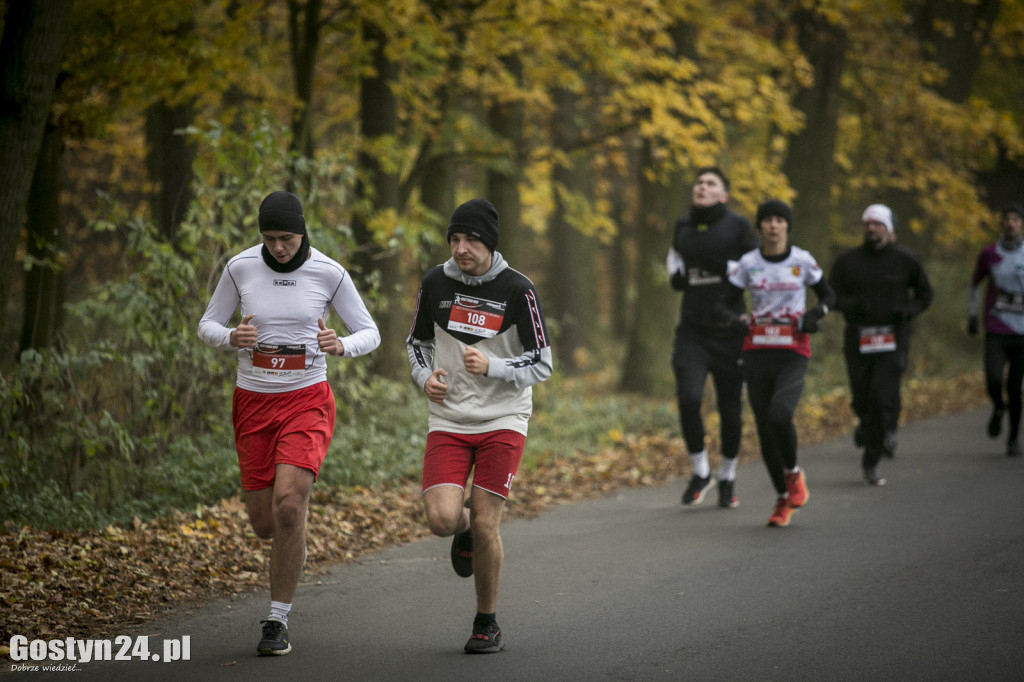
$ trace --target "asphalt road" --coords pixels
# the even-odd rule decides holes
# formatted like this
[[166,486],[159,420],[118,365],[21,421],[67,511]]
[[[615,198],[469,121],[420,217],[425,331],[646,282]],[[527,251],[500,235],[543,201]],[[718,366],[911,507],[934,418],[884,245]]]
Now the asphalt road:
[[802,451],[811,497],[787,529],[765,527],[775,497],[760,461],[741,464],[737,485],[740,508],[718,509],[715,494],[696,508],[678,504],[684,481],[556,508],[534,519],[511,521],[503,526],[506,561],[498,615],[507,643],[501,654],[478,656],[462,654],[474,611],[472,582],[455,576],[448,561],[449,540],[432,539],[380,552],[355,565],[340,566],[300,587],[290,625],[294,651],[286,657],[258,658],[253,654],[269,597],[264,593],[215,602],[194,613],[151,624],[142,631],[155,654],[170,640],[190,637],[190,661],[77,663],[76,680],[383,680],[1024,680],[1024,459],[1005,457],[1002,443],[985,436],[986,411],[922,421],[902,429],[896,459],[882,462],[888,486],[868,489],[859,479],[859,457],[848,437]]

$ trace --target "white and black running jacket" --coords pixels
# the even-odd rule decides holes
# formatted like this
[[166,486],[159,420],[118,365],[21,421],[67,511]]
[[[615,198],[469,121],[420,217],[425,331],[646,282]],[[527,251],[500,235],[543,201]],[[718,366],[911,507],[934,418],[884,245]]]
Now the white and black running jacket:
[[[533,283],[525,276],[510,267],[498,252],[494,252],[492,266],[483,276],[475,277],[463,273],[453,259],[433,268],[422,278],[407,346],[413,382],[422,389],[433,371],[440,367],[447,371],[448,394],[443,404],[429,402],[428,430],[475,434],[508,429],[526,435],[528,422],[532,412],[532,386],[548,378],[554,369],[545,321]],[[473,346],[489,357],[487,376],[470,374],[463,365],[463,352],[467,346]]]

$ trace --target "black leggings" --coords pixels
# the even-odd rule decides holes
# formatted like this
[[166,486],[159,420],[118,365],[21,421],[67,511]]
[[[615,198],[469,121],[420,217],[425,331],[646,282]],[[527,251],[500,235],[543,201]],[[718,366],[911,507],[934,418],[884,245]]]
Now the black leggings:
[[[987,333],[985,337],[984,350],[984,362],[987,393],[995,409],[1005,409],[1008,402],[1009,429],[1008,440],[1015,441],[1018,437],[1021,419],[1022,405],[1022,382],[1024,382],[1024,336],[1016,335]],[[1005,376],[1005,390],[1006,402],[1004,402],[1004,373],[1008,364],[1009,368]]]
[[740,360],[743,337],[717,337],[697,331],[681,330],[676,335],[672,361],[675,374],[681,428],[689,453],[697,453],[705,449],[705,430],[701,413],[701,408],[707,376],[711,373],[714,383],[720,420],[721,456],[730,459],[735,458],[739,451],[742,428],[742,398],[743,376]]
[[776,492],[780,495],[786,492],[785,471],[797,467],[797,435],[794,423],[794,414],[805,384],[808,358],[792,350],[778,349],[762,349],[743,352],[743,366],[749,399],[755,418],[761,449],[762,457]]

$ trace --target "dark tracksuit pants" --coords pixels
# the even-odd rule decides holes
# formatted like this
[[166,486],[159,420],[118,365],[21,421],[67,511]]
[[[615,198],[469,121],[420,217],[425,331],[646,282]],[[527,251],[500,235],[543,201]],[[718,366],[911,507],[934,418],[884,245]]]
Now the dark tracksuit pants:
[[860,422],[865,444],[862,465],[864,469],[872,469],[877,465],[884,453],[883,445],[886,433],[896,433],[901,407],[900,385],[902,376],[907,367],[907,350],[904,346],[888,352],[862,354],[856,344],[847,344],[844,351],[852,396],[852,407]]
[[1017,440],[1021,421],[1022,403],[1022,382],[1024,382],[1024,336],[1008,334],[987,333],[985,337],[984,350],[984,362],[987,392],[995,409],[1007,409],[1009,420],[1008,442]]
[[705,449],[705,431],[701,410],[706,380],[710,372],[714,384],[720,421],[721,455],[729,460],[738,456],[742,427],[742,398],[743,376],[740,358],[743,336],[721,336],[704,333],[700,330],[679,329],[676,334],[672,359],[675,375],[681,428],[689,453],[696,453]]

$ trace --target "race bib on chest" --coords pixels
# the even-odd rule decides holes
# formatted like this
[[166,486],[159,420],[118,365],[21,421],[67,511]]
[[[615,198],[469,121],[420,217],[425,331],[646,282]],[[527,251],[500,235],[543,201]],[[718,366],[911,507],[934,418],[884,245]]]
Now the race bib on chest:
[[1006,292],[998,292],[993,307],[995,311],[1008,313],[1019,314],[1024,313],[1024,294],[1014,294]]
[[462,294],[456,294],[449,317],[448,330],[476,335],[486,338],[492,338],[500,332],[505,312],[506,304],[473,297]]
[[890,325],[885,326],[867,327],[860,328],[859,341],[859,349],[861,354],[869,354],[896,351],[896,342],[894,328]]
[[306,353],[305,344],[291,345],[272,345],[258,343],[253,350],[252,361],[253,365],[252,373],[257,376],[286,379],[304,378]]
[[695,268],[688,271],[687,278],[689,286],[705,286],[719,284],[723,282],[723,277],[719,274],[714,273],[710,271],[698,268]]
[[783,347],[792,346],[794,339],[794,328],[791,324],[779,323],[771,324],[755,324],[750,327],[751,337],[751,342],[754,346],[767,348],[774,347]]

